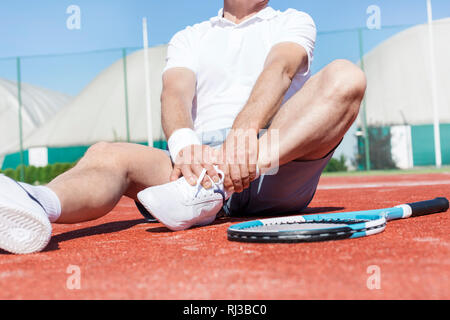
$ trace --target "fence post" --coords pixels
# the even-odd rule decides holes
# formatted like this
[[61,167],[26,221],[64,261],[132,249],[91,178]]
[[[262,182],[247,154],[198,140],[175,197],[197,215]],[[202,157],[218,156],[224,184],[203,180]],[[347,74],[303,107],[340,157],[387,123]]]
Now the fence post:
[[[370,152],[369,137],[369,132],[367,122],[367,108],[366,99],[364,98],[362,102],[362,114],[364,130],[364,137],[365,155],[366,169],[367,171],[371,170]],[[358,28],[359,46],[359,51],[361,68],[363,72],[365,71],[364,58],[363,32],[363,28]]]
[[433,119],[434,135],[435,159],[435,163],[437,168],[441,168],[442,164],[441,136],[440,131],[439,108],[439,104],[438,97],[439,99],[437,84],[436,65],[435,46],[434,39],[433,20],[432,7],[431,0],[427,0],[428,27],[429,52],[430,58],[430,64],[431,82],[430,80],[432,91]]
[[16,60],[17,64],[17,80],[18,100],[19,132],[20,155],[20,181],[25,181],[25,172],[24,167],[25,163],[24,160],[23,137],[23,126],[22,111],[23,105],[22,105],[21,82],[21,61],[19,56]]
[[122,50],[123,62],[124,82],[125,105],[126,121],[127,141],[128,142],[130,142],[130,135],[129,116],[129,112],[128,93],[127,71],[126,52],[126,48],[123,48]]

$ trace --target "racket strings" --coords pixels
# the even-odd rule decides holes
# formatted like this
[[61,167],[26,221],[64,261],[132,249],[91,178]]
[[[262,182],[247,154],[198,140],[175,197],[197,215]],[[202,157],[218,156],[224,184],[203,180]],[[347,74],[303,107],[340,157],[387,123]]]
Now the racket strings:
[[337,224],[346,225],[362,223],[368,222],[370,220],[362,219],[338,219],[325,219],[305,221],[275,221],[270,223],[266,223],[262,226],[249,226],[240,228],[241,230],[250,229],[259,229],[263,227],[279,226],[283,226],[287,225],[292,226],[296,225],[301,226],[319,224]]
[[[362,233],[366,234],[377,233],[385,229],[387,223],[384,219],[378,223],[370,224],[368,219],[339,219],[324,219],[302,222],[295,222],[273,223],[257,226],[250,226],[247,228],[243,228],[236,232],[230,230],[228,233],[229,240],[256,242],[260,241],[271,242],[300,242],[323,241],[335,239],[346,239]],[[299,227],[310,225],[319,225],[319,228],[303,229]],[[357,228],[348,226],[350,223],[355,224],[361,224]],[[332,225],[324,228],[323,224]],[[336,229],[335,224],[341,224]]]
[[[337,235],[342,234],[350,234],[360,232],[364,232],[386,227],[386,221],[385,223],[374,225],[363,228],[344,230],[346,231],[327,229],[323,229],[323,233],[317,232],[313,234],[302,234],[302,236],[315,236],[335,234]],[[240,230],[255,231],[264,231],[268,230],[273,231],[277,231],[269,227],[274,226],[281,226],[284,224],[276,224],[272,225],[268,225],[255,227],[244,228]],[[283,231],[278,231],[278,233],[273,235],[273,237],[280,237],[280,234],[285,233],[287,234],[290,231],[296,231],[295,229],[289,230]],[[241,237],[248,237],[244,234],[241,235],[233,234],[234,236]],[[257,237],[257,235],[252,235],[253,237]],[[288,225],[296,225],[291,223]],[[315,230],[320,230],[319,228]],[[266,237],[267,235],[262,236]]]

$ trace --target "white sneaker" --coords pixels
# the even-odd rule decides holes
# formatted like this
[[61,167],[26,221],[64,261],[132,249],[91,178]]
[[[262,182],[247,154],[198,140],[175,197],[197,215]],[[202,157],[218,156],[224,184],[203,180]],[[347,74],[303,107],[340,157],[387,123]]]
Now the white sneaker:
[[196,186],[191,185],[182,177],[176,181],[161,185],[148,188],[138,193],[138,199],[153,216],[171,230],[176,231],[184,230],[194,226],[200,226],[212,223],[215,219],[217,214],[221,209],[224,202],[228,197],[225,192],[223,187],[224,173],[216,168],[221,180],[216,184],[208,175],[213,187],[209,189],[202,188],[201,183],[206,174],[206,169],[204,169],[197,182]]
[[23,189],[23,187],[13,180],[5,176],[0,174],[0,248],[9,252],[19,254],[27,254],[41,251],[46,247],[50,239],[52,229],[51,224],[47,215],[40,203]]

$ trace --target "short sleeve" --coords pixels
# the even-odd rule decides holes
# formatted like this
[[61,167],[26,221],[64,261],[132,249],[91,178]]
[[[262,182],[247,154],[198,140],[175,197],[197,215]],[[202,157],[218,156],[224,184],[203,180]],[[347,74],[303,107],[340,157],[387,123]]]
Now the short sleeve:
[[306,13],[292,9],[288,9],[281,18],[280,24],[274,45],[283,42],[293,42],[299,44],[306,50],[308,57],[308,65],[305,72],[301,71],[304,75],[309,73],[312,61],[313,61],[313,55],[317,33],[315,24],[311,16]]
[[187,68],[191,70],[197,75],[197,55],[195,41],[195,36],[194,31],[192,27],[187,27],[187,28],[175,34],[169,43],[168,48],[166,60],[166,65],[163,71],[164,72],[171,68],[182,67]]

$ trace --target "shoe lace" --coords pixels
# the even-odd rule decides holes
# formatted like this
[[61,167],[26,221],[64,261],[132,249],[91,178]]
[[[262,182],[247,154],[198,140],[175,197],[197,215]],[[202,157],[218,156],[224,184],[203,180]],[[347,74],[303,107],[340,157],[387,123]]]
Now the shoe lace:
[[[210,196],[215,193],[220,193],[224,200],[225,198],[224,192],[221,190],[220,186],[223,182],[225,174],[221,170],[217,169],[216,170],[220,178],[219,182],[215,183],[213,179],[206,174],[208,170],[203,169],[200,175],[197,180],[196,185],[192,187],[194,190],[189,191],[189,195],[184,187],[179,189],[184,190],[184,193],[193,200],[202,198],[206,198]],[[202,185],[202,181],[204,180],[205,176],[211,181],[212,187],[206,190]]]

